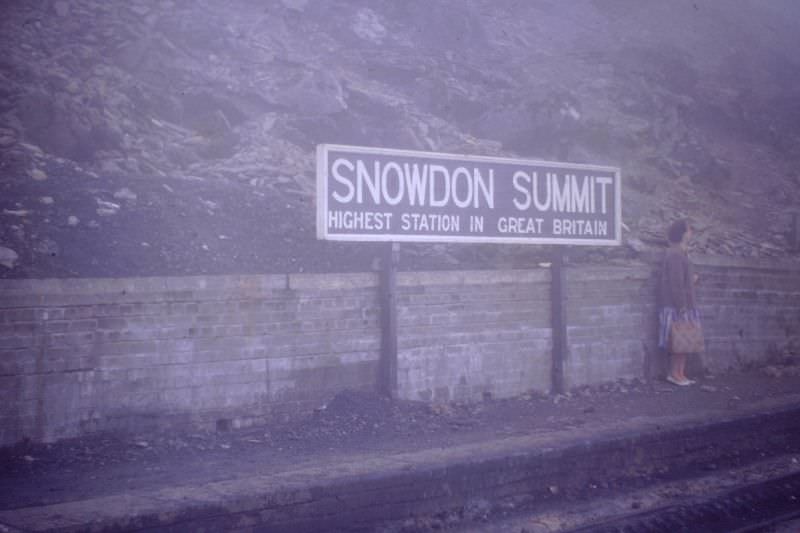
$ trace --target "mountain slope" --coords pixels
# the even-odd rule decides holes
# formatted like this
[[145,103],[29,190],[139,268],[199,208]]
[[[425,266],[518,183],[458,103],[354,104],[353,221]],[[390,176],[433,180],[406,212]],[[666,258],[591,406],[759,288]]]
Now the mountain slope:
[[[373,269],[380,246],[316,242],[314,228],[314,147],[323,142],[617,165],[623,169],[623,212],[628,246],[613,250],[573,250],[574,260],[626,260],[661,241],[665,225],[677,216],[691,216],[697,228],[697,247],[709,253],[744,256],[789,256],[791,214],[799,199],[800,105],[796,97],[799,5],[789,0],[697,0],[457,1],[237,0],[230,2],[176,0],[144,1],[59,0],[51,2],[2,4],[0,76],[0,259],[0,277],[114,276],[355,270]],[[406,245],[403,254],[406,268],[525,266],[547,250],[524,246]]]

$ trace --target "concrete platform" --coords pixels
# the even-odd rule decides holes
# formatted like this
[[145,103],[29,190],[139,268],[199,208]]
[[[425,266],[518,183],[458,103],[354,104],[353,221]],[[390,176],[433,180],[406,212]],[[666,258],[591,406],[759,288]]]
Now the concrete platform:
[[607,420],[553,432],[494,439],[464,445],[391,454],[359,453],[279,472],[262,472],[253,464],[252,474],[221,481],[166,486],[0,511],[0,532],[37,531],[241,531],[300,532],[323,531],[398,531],[409,518],[461,511],[472,502],[483,507],[481,513],[490,514],[511,502],[527,505],[556,505],[591,486],[608,491],[615,487],[683,476],[708,465],[722,466],[769,455],[800,450],[800,393],[788,393],[766,397],[730,412],[704,408],[701,401],[685,414],[659,417],[627,415],[611,423]]

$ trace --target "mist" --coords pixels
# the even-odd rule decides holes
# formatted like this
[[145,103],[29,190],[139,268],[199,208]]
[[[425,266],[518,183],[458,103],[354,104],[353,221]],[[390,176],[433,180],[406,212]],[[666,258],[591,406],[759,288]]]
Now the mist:
[[[576,261],[630,260],[663,244],[663,225],[678,216],[690,216],[696,221],[698,248],[706,253],[750,257],[780,257],[790,248],[791,207],[797,204],[798,110],[795,91],[798,72],[796,23],[800,8],[792,1],[715,1],[437,2],[273,1],[199,2],[177,1],[116,3],[64,0],[47,3],[4,3],[1,32],[3,47],[0,141],[2,152],[2,277],[70,277],[370,270],[377,258],[375,247],[321,243],[314,238],[314,149],[320,142],[618,166],[624,176],[625,247],[601,252],[574,251]],[[534,262],[542,250],[521,246],[407,246],[402,258],[408,268],[520,266]]]

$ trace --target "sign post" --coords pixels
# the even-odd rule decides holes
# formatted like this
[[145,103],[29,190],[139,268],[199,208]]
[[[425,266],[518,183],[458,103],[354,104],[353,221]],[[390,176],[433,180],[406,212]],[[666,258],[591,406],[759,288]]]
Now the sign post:
[[385,243],[384,248],[384,255],[381,261],[381,343],[382,347],[379,365],[379,387],[382,393],[391,398],[395,398],[397,394],[397,317],[396,294],[396,277],[399,260],[399,243]]
[[552,387],[555,393],[563,392],[563,363],[566,346],[566,325],[564,311],[563,245],[588,246],[618,246],[621,242],[621,174],[617,167],[519,159],[461,155],[338,145],[319,145],[317,149],[317,237],[324,240],[393,243],[384,261],[383,288],[385,305],[391,308],[384,311],[384,333],[381,381],[389,394],[396,388],[397,353],[395,298],[395,277],[399,242],[494,243],[557,245],[552,262],[553,362]]
[[553,250],[551,262],[551,333],[552,343],[551,376],[551,393],[561,395],[564,391],[563,367],[566,356],[566,347],[567,341],[565,307],[566,300],[565,291],[564,251],[559,247]]

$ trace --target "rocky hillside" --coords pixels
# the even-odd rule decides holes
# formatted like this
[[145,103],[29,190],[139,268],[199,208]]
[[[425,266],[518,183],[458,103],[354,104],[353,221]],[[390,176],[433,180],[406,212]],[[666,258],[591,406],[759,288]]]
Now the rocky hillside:
[[[800,198],[800,100],[796,97],[800,68],[800,3],[790,0],[527,0],[128,0],[47,0],[0,3],[0,278],[365,270],[375,268],[378,246],[316,242],[314,227],[314,148],[324,142],[616,165],[622,168],[626,246],[611,250],[574,249],[575,261],[628,261],[649,247],[659,247],[666,224],[677,216],[690,216],[698,229],[696,247],[709,253],[743,256],[790,256],[792,213]],[[523,266],[546,254],[547,249],[521,246],[404,245],[402,257],[407,268]]]

